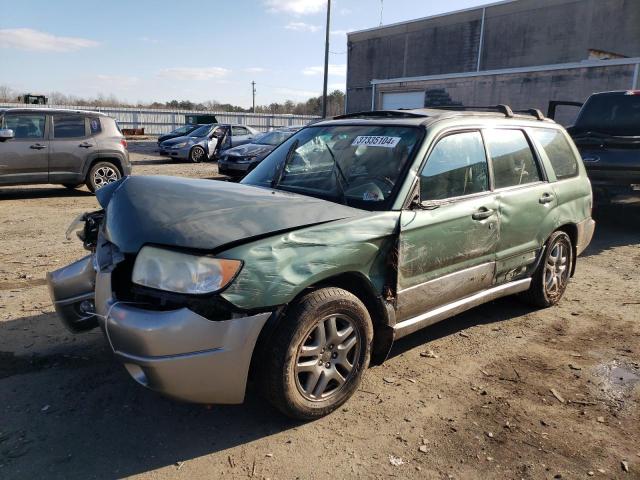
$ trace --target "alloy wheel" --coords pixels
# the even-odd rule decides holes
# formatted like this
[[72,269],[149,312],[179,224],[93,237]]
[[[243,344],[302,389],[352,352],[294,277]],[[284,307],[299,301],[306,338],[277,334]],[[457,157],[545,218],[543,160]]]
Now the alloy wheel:
[[324,400],[334,395],[348,383],[354,373],[354,367],[360,354],[362,346],[361,334],[355,326],[355,322],[349,316],[342,314],[333,314],[325,317],[315,324],[306,336],[298,350],[295,366],[295,375],[296,385],[301,395],[308,400],[315,401]]
[[114,168],[107,166],[102,166],[96,169],[93,175],[93,181],[96,190],[108,184],[119,180],[120,176],[118,172]]
[[560,239],[552,245],[551,249],[546,261],[544,276],[544,285],[547,295],[551,297],[555,297],[562,294],[568,282],[570,272],[569,269],[570,256],[571,254],[569,245],[561,239]]

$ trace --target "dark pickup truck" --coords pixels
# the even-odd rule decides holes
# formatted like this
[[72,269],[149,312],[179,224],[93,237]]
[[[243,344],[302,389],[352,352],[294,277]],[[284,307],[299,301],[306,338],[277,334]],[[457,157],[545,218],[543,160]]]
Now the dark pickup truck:
[[[600,201],[607,201],[616,195],[631,194],[640,195],[640,90],[628,90],[597,93],[591,95],[583,105],[573,126],[567,129],[580,152],[595,194]],[[575,105],[575,102],[551,102],[557,105]]]

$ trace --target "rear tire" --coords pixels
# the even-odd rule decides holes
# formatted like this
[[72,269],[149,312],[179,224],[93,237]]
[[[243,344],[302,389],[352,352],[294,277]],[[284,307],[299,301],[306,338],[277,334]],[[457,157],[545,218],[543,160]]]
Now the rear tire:
[[199,146],[194,146],[191,150],[189,154],[189,159],[194,163],[198,163],[202,161],[206,158],[206,153],[203,148]]
[[347,401],[356,390],[369,363],[373,336],[373,329],[370,316],[364,304],[353,294],[338,288],[324,288],[309,293],[291,305],[270,341],[269,348],[264,350],[260,377],[263,395],[277,408],[286,415],[299,420],[313,420],[329,414]]
[[562,231],[555,231],[547,241],[544,257],[533,276],[530,289],[520,295],[522,299],[533,306],[543,308],[549,307],[557,304],[565,293],[571,274],[575,260],[573,246],[569,235]]
[[115,164],[107,161],[100,161],[92,166],[87,177],[86,184],[90,191],[94,192],[99,189],[108,184],[119,180],[122,176],[121,172]]

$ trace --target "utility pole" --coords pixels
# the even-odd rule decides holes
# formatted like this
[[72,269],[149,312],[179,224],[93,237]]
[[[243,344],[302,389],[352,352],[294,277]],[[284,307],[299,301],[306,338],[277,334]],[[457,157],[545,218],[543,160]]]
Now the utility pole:
[[255,103],[255,99],[256,91],[255,86],[256,82],[254,81],[251,82],[252,88],[252,112],[254,113],[256,112]]
[[329,48],[330,28],[330,20],[331,0],[327,0],[327,14],[326,25],[325,48],[324,72],[323,96],[322,97],[322,118],[326,118],[327,114],[327,99],[328,77]]

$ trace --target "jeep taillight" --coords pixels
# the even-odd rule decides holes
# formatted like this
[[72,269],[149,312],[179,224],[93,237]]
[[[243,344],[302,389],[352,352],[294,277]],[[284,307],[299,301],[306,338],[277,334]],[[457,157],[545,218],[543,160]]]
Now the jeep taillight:
[[126,139],[122,138],[120,141],[121,144],[125,149],[129,147],[128,146]]

